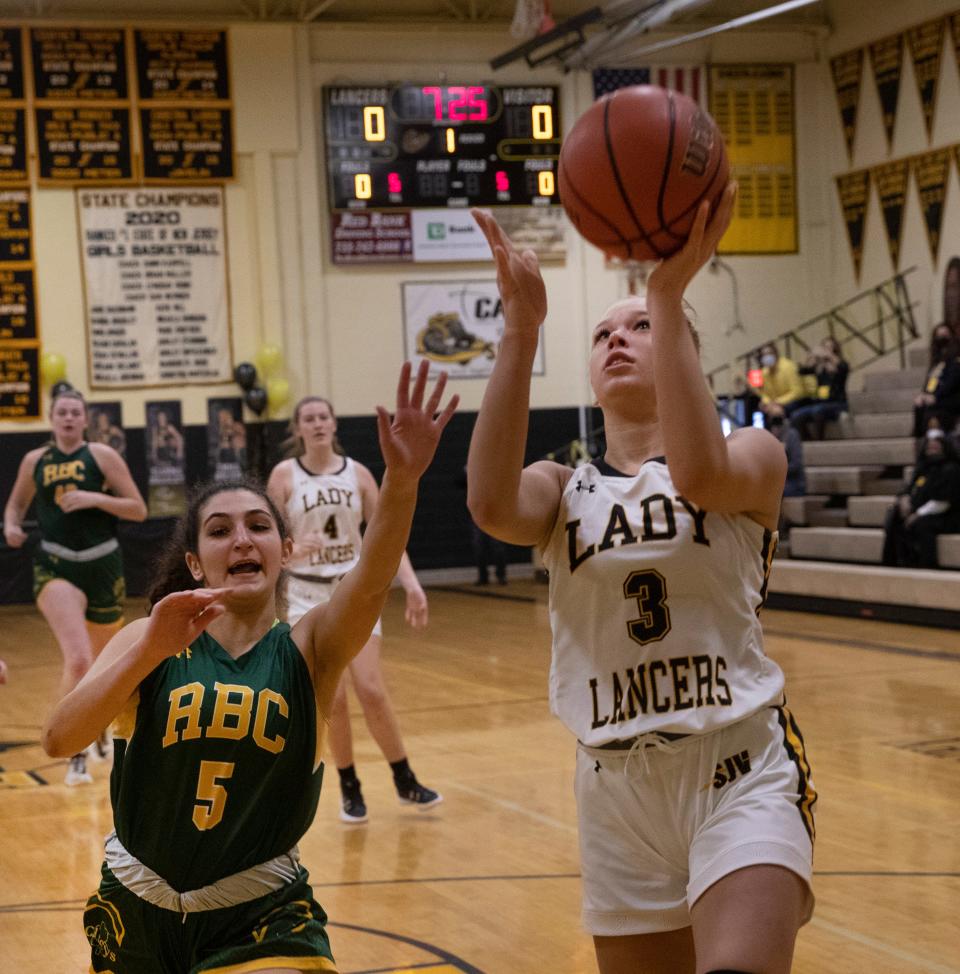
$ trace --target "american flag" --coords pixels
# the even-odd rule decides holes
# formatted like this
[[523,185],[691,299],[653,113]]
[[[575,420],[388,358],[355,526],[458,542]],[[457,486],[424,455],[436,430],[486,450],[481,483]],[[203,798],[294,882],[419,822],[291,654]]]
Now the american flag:
[[631,68],[598,68],[593,71],[593,84],[595,100],[622,87],[645,84],[653,84],[685,94],[702,104],[705,100],[704,79],[704,72],[700,66],[669,66],[651,65],[651,66]]

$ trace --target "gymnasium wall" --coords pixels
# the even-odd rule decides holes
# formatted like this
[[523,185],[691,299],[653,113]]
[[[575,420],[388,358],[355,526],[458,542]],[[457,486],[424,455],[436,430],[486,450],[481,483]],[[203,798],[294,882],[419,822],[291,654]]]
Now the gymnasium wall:
[[[948,29],[941,60],[938,98],[931,140],[927,138],[909,50],[905,47],[893,144],[888,148],[876,86],[869,62],[864,68],[852,162],[848,157],[835,103],[831,100],[822,148],[828,161],[831,246],[833,257],[832,293],[839,299],[880,282],[894,273],[876,192],[870,192],[860,284],[856,281],[837,193],[833,183],[833,176],[960,142],[960,74]],[[950,257],[960,254],[960,191],[956,165],[951,163],[938,260],[933,264],[912,173],[909,179],[899,266],[902,271],[915,265],[918,270],[907,277],[911,297],[919,303],[915,313],[923,336],[941,319],[944,269]],[[827,42],[823,67],[827,89],[833,99],[828,59],[960,9],[958,0],[913,0],[909,3],[887,0],[865,4],[835,0],[828,5],[834,28]]]

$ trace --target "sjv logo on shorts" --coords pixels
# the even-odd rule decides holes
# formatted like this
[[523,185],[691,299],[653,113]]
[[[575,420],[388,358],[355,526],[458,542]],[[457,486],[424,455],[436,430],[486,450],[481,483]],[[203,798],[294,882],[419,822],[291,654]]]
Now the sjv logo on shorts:
[[703,789],[707,789],[711,785],[718,790],[741,775],[746,775],[751,769],[749,754],[748,750],[744,750],[739,753],[726,758],[717,764],[712,781],[707,783]]

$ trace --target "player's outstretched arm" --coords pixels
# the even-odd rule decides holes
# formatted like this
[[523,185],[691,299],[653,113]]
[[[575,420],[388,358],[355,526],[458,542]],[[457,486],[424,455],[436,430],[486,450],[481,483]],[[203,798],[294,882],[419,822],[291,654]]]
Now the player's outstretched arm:
[[312,663],[315,693],[322,712],[328,713],[339,676],[346,664],[366,643],[382,609],[406,546],[415,509],[419,480],[433,459],[441,435],[457,407],[460,398],[454,394],[443,410],[439,411],[447,374],[442,374],[429,398],[425,395],[429,364],[423,360],[411,388],[411,364],[405,363],[400,373],[395,411],[392,418],[382,406],[377,407],[378,437],[386,469],[375,510],[367,526],[357,565],[342,579],[328,604],[309,611],[293,628],[293,637]]
[[659,264],[648,278],[647,303],[651,324],[657,408],[667,461],[675,486],[686,498],[705,509],[721,513],[748,513],[769,526],[775,525],[786,471],[786,459],[780,443],[768,432],[752,429],[740,430],[729,438],[724,438],[712,396],[703,375],[698,354],[683,310],[683,294],[695,275],[712,256],[731,219],[736,193],[736,184],[729,185],[711,220],[708,202],[701,205],[686,245],[675,255]]
[[67,757],[78,753],[94,741],[122,710],[141,683],[163,660],[180,652],[191,644],[226,609],[220,600],[228,589],[195,589],[169,594],[154,606],[149,617],[133,621],[113,637],[75,688],[57,703],[45,721],[41,735],[42,747],[52,757]]
[[490,246],[497,269],[497,280],[504,310],[504,332],[472,436],[467,467],[468,505],[472,518],[482,530],[507,542],[532,546],[543,541],[552,526],[566,475],[561,465],[540,462],[523,469],[528,426],[531,375],[539,337],[539,330],[548,312],[546,294],[536,255],[531,251],[518,251],[490,214],[477,209],[472,213]]

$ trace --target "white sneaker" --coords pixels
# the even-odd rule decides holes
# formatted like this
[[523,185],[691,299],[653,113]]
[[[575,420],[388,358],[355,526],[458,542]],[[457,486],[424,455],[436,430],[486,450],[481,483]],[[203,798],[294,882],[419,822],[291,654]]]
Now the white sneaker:
[[67,772],[65,778],[65,784],[71,787],[93,783],[93,777],[87,770],[85,753],[80,753],[70,758]]

